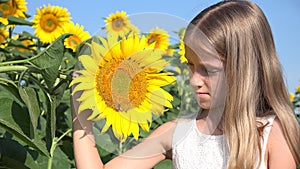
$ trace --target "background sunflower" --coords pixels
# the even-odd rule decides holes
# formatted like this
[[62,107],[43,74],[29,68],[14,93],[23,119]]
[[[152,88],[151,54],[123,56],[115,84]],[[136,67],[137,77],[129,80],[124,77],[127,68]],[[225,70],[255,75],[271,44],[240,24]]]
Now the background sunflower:
[[26,7],[27,2],[24,0],[8,0],[7,2],[1,3],[0,4],[0,12],[2,13],[1,20],[0,19],[1,23],[2,23],[6,25],[8,24],[7,18],[9,17],[7,16],[14,16],[20,18],[25,19],[26,17],[25,13],[27,12],[27,5]]
[[64,40],[64,44],[66,48],[69,48],[75,52],[78,45],[84,41],[90,38],[91,37],[89,33],[90,32],[84,31],[84,27],[76,23],[76,25],[72,22],[70,22],[65,28],[64,32],[67,33],[71,33],[72,35]]
[[116,13],[114,13],[110,14],[106,19],[105,17],[106,26],[106,30],[110,37],[111,36],[117,36],[123,37],[127,35],[127,34],[131,32],[136,34],[140,33],[139,32],[138,28],[131,24],[129,19],[125,11],[116,11]]
[[41,41],[45,43],[50,43],[54,41],[57,38],[64,33],[64,28],[70,21],[70,14],[66,8],[63,8],[58,6],[54,6],[48,5],[49,6],[44,6],[41,8],[36,9],[36,15],[35,15],[33,20],[31,21],[35,24],[32,26],[35,30],[35,35],[40,38]]
[[155,44],[154,48],[158,48],[163,50],[167,50],[169,46],[169,34],[164,30],[157,27],[155,28],[157,29],[153,29],[149,31],[151,32],[147,35],[147,42],[150,46],[153,42]]

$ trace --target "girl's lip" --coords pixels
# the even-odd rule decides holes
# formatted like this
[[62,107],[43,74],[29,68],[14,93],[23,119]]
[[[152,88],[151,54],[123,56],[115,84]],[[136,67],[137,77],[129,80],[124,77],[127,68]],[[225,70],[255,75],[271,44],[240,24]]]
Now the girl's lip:
[[196,94],[203,95],[209,95],[209,93],[203,92],[196,92]]
[[209,95],[209,93],[201,92],[196,92],[196,95],[199,97],[203,98],[207,98]]

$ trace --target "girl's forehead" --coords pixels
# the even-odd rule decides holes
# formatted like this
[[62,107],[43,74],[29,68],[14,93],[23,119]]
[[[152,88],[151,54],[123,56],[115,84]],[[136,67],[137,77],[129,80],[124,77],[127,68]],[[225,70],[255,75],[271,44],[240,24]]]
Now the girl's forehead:
[[220,59],[219,55],[215,52],[210,51],[203,49],[198,49],[194,50],[190,48],[190,47],[186,45],[185,48],[185,56],[189,62],[191,62],[203,65],[205,66],[208,65],[208,66],[211,65],[215,66],[220,67],[224,64],[222,62]]

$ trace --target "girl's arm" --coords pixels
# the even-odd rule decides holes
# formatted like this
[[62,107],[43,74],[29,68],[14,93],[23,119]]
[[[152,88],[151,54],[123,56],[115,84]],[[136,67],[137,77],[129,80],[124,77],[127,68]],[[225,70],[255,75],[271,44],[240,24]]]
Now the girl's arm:
[[150,136],[141,143],[130,150],[119,156],[113,159],[104,165],[101,160],[94,139],[92,131],[92,122],[85,119],[89,116],[89,112],[83,112],[77,115],[78,102],[74,100],[79,96],[78,92],[72,97],[71,95],[71,101],[73,125],[73,133],[74,153],[76,165],[77,169],[91,169],[114,168],[118,169],[120,168],[124,169],[128,168],[132,169],[137,168],[141,169],[145,168],[151,168],[161,161],[167,158],[167,153],[171,148],[172,135],[175,127],[174,122],[168,122],[164,124],[151,133]]
[[285,138],[283,134],[282,127],[278,119],[276,118],[273,123],[273,124],[269,137],[267,145],[268,149],[268,168],[271,169],[294,169],[296,168],[296,164],[288,145]]

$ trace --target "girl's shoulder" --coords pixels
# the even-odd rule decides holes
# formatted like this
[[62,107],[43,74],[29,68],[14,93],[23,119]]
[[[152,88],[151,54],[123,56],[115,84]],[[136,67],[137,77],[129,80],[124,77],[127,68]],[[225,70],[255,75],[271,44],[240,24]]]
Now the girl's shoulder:
[[[270,166],[276,166],[280,168],[280,166],[282,166],[281,168],[294,168],[296,167],[295,162],[293,158],[293,156],[289,148],[286,138],[283,131],[283,127],[278,118],[275,118],[272,124],[272,127],[270,132],[268,141],[267,145],[268,155],[268,162]],[[289,133],[293,135],[293,132]]]

